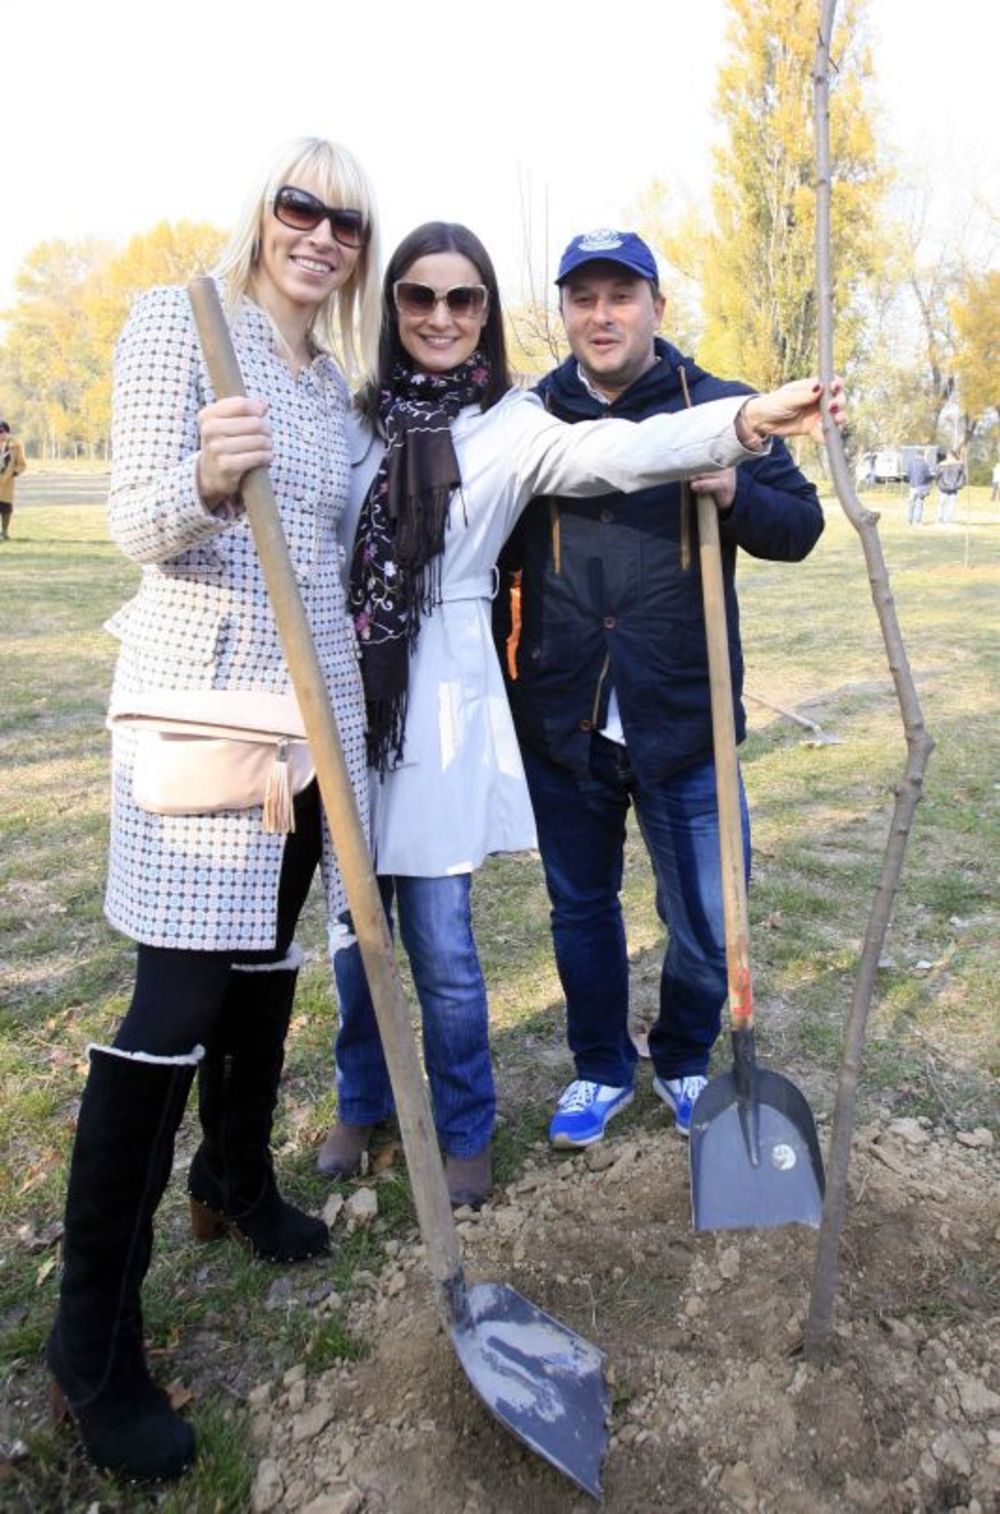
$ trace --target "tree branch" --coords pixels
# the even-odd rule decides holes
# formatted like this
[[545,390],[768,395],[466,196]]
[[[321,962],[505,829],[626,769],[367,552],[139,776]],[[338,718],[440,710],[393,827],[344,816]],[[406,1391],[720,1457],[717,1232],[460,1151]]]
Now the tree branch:
[[[894,604],[877,527],[878,515],[862,506],[855,492],[839,431],[825,413],[824,431],[834,485],[843,509],[861,537],[872,594],[903,721],[908,756],[896,798],[880,879],[867,925],[845,1033],[827,1165],[827,1189],[815,1263],[805,1335],[806,1355],[817,1357],[829,1340],[837,1281],[838,1255],[846,1211],[847,1183],[858,1077],[877,971],[926,766],[934,744],[926,729]],[[816,241],[820,375],[826,383],[833,378],[833,300],[830,233],[831,183],[829,107],[830,103],[830,46],[837,0],[822,0],[819,38],[814,69],[814,95],[817,183]]]

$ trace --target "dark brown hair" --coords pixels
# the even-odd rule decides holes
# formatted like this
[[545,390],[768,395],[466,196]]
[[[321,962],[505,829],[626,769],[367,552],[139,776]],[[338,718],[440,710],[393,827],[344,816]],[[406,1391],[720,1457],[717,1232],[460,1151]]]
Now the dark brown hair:
[[379,389],[389,384],[395,363],[409,359],[400,341],[392,288],[419,258],[441,252],[455,252],[468,258],[475,266],[489,294],[487,318],[478,344],[490,367],[490,377],[481,404],[485,412],[511,388],[498,283],[492,261],[485,247],[476,235],[462,224],[433,221],[418,226],[401,241],[389,261],[383,282],[382,316],[376,377],[359,394],[356,407],[370,424],[377,425]]

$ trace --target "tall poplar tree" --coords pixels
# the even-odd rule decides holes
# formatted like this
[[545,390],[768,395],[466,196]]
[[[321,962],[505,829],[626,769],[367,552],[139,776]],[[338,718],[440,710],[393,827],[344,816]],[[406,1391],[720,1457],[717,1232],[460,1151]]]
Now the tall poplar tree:
[[[727,135],[717,151],[712,198],[713,222],[697,248],[705,325],[698,356],[711,369],[767,388],[815,369],[817,338],[814,248],[815,223],[812,76],[818,21],[816,0],[727,0],[731,14],[727,54],[718,79],[718,111]],[[834,40],[835,77],[831,106],[834,272],[841,365],[860,354],[860,308],[864,289],[881,260],[877,213],[887,177],[878,160],[871,89],[872,65],[865,35],[864,0],[849,0]]]
[[968,276],[950,307],[958,338],[955,362],[963,420],[963,440],[967,444],[980,421],[986,416],[1000,412],[1000,271],[992,270],[979,275]]

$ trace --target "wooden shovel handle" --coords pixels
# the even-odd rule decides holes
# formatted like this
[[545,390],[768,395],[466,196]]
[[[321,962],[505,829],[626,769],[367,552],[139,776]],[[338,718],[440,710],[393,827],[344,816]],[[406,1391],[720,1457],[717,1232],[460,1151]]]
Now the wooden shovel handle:
[[749,1030],[753,1024],[753,1005],[749,947],[749,924],[731,675],[717,507],[713,495],[697,494],[699,550],[708,656],[720,842],[729,1007],[733,1030]]
[[[259,466],[243,476],[241,492],[293,686],[302,713],[326,815],[360,947],[396,1101],[412,1189],[432,1276],[440,1287],[453,1282],[461,1269],[459,1244],[407,1004],[396,965],[393,946],[323,674],[296,581],[267,469]],[[200,277],[187,286],[204,357],[217,399],[245,395],[240,369],[214,282]]]

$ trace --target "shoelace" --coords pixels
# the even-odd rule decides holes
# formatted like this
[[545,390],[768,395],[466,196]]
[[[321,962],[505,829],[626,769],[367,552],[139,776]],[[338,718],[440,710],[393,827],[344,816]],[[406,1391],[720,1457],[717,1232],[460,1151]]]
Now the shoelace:
[[589,1108],[594,1101],[599,1085],[592,1081],[577,1080],[567,1088],[559,1101],[559,1109],[564,1112],[575,1112]]
[[707,1079],[699,1075],[690,1075],[681,1079],[681,1098],[693,1104],[707,1085]]

